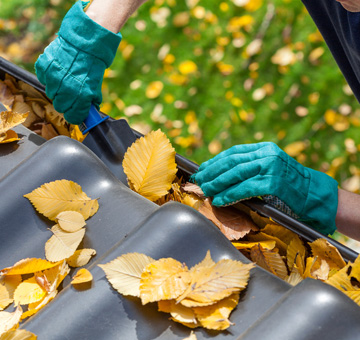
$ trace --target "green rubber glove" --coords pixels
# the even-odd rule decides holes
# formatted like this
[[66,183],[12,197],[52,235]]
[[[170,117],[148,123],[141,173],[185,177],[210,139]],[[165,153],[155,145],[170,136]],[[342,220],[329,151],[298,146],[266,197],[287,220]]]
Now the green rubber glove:
[[89,18],[82,9],[85,4],[78,0],[66,15],[62,23],[56,39],[45,49],[36,62],[35,68],[39,81],[46,86],[46,94],[53,102],[55,109],[64,114],[65,119],[71,124],[80,124],[87,117],[92,102],[98,108],[102,101],[101,87],[105,69],[109,67],[113,61],[122,37],[120,33],[116,34],[106,29]]
[[274,143],[266,142],[234,146],[201,165],[198,171],[192,177],[201,188],[206,196],[213,197],[212,205],[223,206],[230,205],[247,198],[266,195],[272,195],[277,197],[288,205],[293,212],[302,220],[324,234],[332,234],[336,229],[335,223],[338,201],[338,193],[337,182],[329,176],[323,173],[303,166],[284,152]]

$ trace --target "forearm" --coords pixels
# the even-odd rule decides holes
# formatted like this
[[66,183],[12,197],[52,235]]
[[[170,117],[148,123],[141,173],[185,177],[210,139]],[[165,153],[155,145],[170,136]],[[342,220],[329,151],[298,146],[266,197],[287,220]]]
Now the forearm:
[[138,1],[124,0],[93,0],[89,7],[86,10],[86,14],[94,21],[109,30],[115,33],[119,32],[133,12],[137,9],[138,5]]
[[338,231],[352,238],[360,241],[360,195],[359,195],[340,189],[338,191],[338,206],[336,218],[336,224]]

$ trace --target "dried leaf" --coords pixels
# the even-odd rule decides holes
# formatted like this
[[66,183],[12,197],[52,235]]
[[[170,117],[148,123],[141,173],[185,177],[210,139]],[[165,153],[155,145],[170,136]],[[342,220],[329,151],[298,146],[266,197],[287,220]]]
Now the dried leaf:
[[42,300],[47,293],[37,282],[35,276],[34,276],[19,284],[14,293],[14,299],[15,305],[23,305],[33,303]]
[[92,281],[93,277],[91,273],[86,268],[82,268],[78,270],[76,274],[73,278],[71,282],[72,285],[86,283]]
[[232,324],[228,319],[232,310],[237,306],[239,299],[239,293],[236,293],[220,301],[215,304],[205,307],[197,307],[193,308],[195,313],[196,317],[204,328],[215,330],[223,330],[228,328]]
[[0,137],[0,142],[1,144],[10,143],[12,142],[21,140],[18,135],[14,130],[9,130],[1,136]]
[[182,339],[183,340],[197,340],[196,334],[192,331],[191,330],[190,336]]
[[237,240],[242,238],[250,232],[258,230],[256,226],[248,216],[244,213],[232,207],[217,208],[212,206],[210,200],[206,199],[201,207],[200,206],[199,212],[201,213],[215,224],[221,231],[229,240]]
[[293,286],[295,286],[303,280],[303,278],[301,274],[299,272],[295,266],[294,265],[292,272],[291,271],[290,275],[284,280]]
[[344,260],[339,252],[337,248],[332,245],[325,239],[318,239],[313,242],[309,244],[312,250],[313,256],[317,256],[320,259],[322,259],[326,261],[329,265],[331,269],[339,269],[343,268],[346,264]]
[[280,255],[276,252],[272,250],[267,250],[262,248],[259,244],[251,249],[250,255],[252,260],[261,267],[267,270],[282,279],[286,278],[288,274],[286,266]]
[[21,275],[15,275],[11,276],[0,276],[0,311],[4,309],[10,304],[13,302],[13,298],[14,292],[16,288],[20,283],[22,280]]
[[266,234],[269,235],[274,236],[278,238],[283,242],[289,245],[293,238],[297,236],[295,233],[288,229],[277,224],[267,224],[261,231]]
[[156,301],[174,299],[184,292],[190,281],[190,275],[187,266],[171,258],[164,258],[147,265],[141,275],[140,286],[140,297],[143,304]]
[[312,271],[311,274],[314,278],[320,280],[324,281],[328,279],[330,268],[329,264],[324,260],[321,260],[321,263],[318,269]]
[[140,297],[140,283],[141,275],[147,265],[155,261],[155,260],[148,256],[143,254],[137,253],[128,253],[130,254],[125,254],[106,264],[98,265],[103,269],[105,273],[107,278],[115,290],[124,295],[128,295],[133,296]]
[[35,314],[48,304],[50,301],[54,299],[57,294],[57,290],[53,290],[48,294],[41,300],[38,302],[31,304],[30,305],[29,303],[28,310],[21,315],[21,320],[22,320],[31,316]]
[[0,340],[36,340],[37,338],[38,337],[34,334],[30,332],[23,329],[14,329],[16,330],[11,330],[4,333],[0,336]]
[[250,249],[255,246],[258,245],[260,245],[265,249],[271,250],[275,248],[276,244],[277,243],[273,240],[265,240],[267,241],[250,242],[252,241],[233,242],[231,243],[238,249]]
[[85,219],[81,213],[74,211],[62,211],[64,212],[60,212],[56,217],[55,220],[61,228],[63,230],[67,232],[75,232],[79,230],[86,225]]
[[359,305],[360,305],[360,290],[357,290],[353,291],[343,291],[343,293],[353,300],[353,301]]
[[0,113],[0,135],[4,134],[5,133],[10,129],[22,123],[27,119],[28,113],[22,113],[24,114],[14,112],[12,111],[5,111]]
[[182,187],[183,190],[188,193],[192,193],[196,195],[201,198],[204,198],[204,194],[202,190],[199,186],[195,184],[190,182],[186,182]]
[[291,271],[295,263],[295,259],[298,253],[299,254],[300,254],[302,258],[305,258],[306,254],[306,250],[304,245],[301,239],[296,235],[290,242],[287,248],[287,264],[290,271]]
[[325,282],[330,285],[342,291],[350,291],[354,290],[353,286],[352,286],[350,278],[347,273],[349,270],[351,266],[350,262],[349,264],[348,264],[336,273],[333,275],[327,280]]
[[193,310],[182,305],[176,303],[176,300],[160,300],[162,301],[158,301],[158,310],[164,312],[170,313],[174,321],[187,325],[192,323],[194,327],[200,326],[199,325],[197,321]]
[[262,216],[255,212],[251,210],[250,211],[250,215],[255,224],[260,228],[264,228],[266,225],[271,223],[271,220],[269,218],[265,217]]
[[23,196],[28,198],[34,206],[36,210],[51,220],[55,220],[56,217],[60,212],[72,210],[81,213],[84,217],[86,219],[92,216],[97,212],[99,205],[96,199],[91,200],[82,190],[79,184],[72,181],[64,180],[58,180],[53,182],[47,183],[27,194]]
[[66,259],[66,261],[70,267],[80,267],[84,266],[90,261],[91,257],[96,255],[96,250],[94,249],[84,248],[86,249],[82,249],[76,250],[74,254],[70,257]]
[[306,259],[306,263],[303,275],[303,278],[309,278],[307,277],[313,278],[312,274],[311,274],[313,270],[315,264],[318,260],[318,258],[316,257],[307,257]]
[[202,261],[191,268],[190,271],[191,273],[195,271],[200,270],[205,267],[211,267],[216,264],[215,263],[212,259],[211,256],[210,251],[208,250],[205,257]]
[[279,251],[280,254],[285,256],[287,251],[287,244],[282,241],[282,240],[275,236],[269,235],[262,232],[259,232],[259,233],[252,235],[252,234],[247,236],[248,239],[253,242],[271,241],[275,241],[276,243],[276,247]]
[[44,123],[46,124],[42,124],[41,135],[41,136],[47,140],[49,140],[53,138],[58,136],[59,135],[54,128],[50,123]]
[[2,311],[0,313],[0,335],[12,329],[17,326],[20,320],[22,313],[22,308],[18,305],[16,309],[13,313]]
[[83,135],[78,126],[79,125],[71,125],[70,128],[70,136],[71,138],[80,142],[84,142],[83,141],[86,137],[88,134]]
[[61,262],[50,262],[46,260],[42,259],[34,258],[28,258],[19,261],[12,266],[13,267],[8,267],[1,270],[0,274],[7,275],[19,275],[30,274],[41,271],[58,266]]
[[209,267],[203,267],[191,272],[191,280],[190,284],[184,293],[176,299],[180,302],[185,299],[193,300],[202,303],[210,305],[243,289],[247,286],[250,274],[250,269],[254,267],[254,264],[244,264],[239,261],[236,261],[228,259],[224,259]]
[[85,229],[83,228],[75,232],[69,233],[62,230],[58,225],[54,225],[51,229],[54,235],[46,242],[45,247],[45,257],[50,261],[60,261],[72,256],[81,242],[85,234]]
[[63,135],[69,137],[70,137],[69,129],[69,125],[66,121],[63,115],[55,110],[53,105],[52,104],[48,104],[46,105],[45,106],[45,117],[47,122],[51,123],[51,124],[59,135]]
[[203,204],[203,200],[198,198],[197,196],[184,193],[183,196],[183,197],[180,202],[183,204],[187,205],[197,210],[199,210],[202,204]]
[[13,104],[14,100],[14,97],[12,93],[5,83],[4,82],[0,80],[0,102],[5,106],[8,108],[11,108]]
[[175,151],[164,133],[159,130],[150,132],[150,133],[134,142],[125,154],[123,163],[124,171],[136,192],[152,201],[154,201],[167,194],[176,175],[177,169],[175,161]]

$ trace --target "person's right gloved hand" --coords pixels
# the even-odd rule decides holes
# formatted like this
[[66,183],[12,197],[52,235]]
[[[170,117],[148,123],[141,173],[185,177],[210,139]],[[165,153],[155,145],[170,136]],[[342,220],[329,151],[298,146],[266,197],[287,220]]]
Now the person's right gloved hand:
[[120,33],[116,34],[106,29],[89,18],[84,12],[82,1],[77,1],[66,15],[62,23],[57,37],[45,50],[38,59],[35,65],[36,74],[40,82],[46,86],[46,94],[53,102],[55,109],[64,114],[65,119],[71,124],[81,124],[88,115],[92,103],[98,108],[102,101],[101,86],[105,69],[111,65],[122,37]]
[[213,197],[212,204],[216,206],[227,206],[248,198],[267,195],[272,195],[277,197],[291,208],[294,213],[299,216],[299,219],[310,224],[315,229],[325,234],[331,234],[336,230],[335,221],[338,203],[338,193],[337,182],[326,174],[303,166],[284,152],[275,143],[265,142],[264,143],[237,145],[223,152],[206,162],[200,165],[199,170],[192,177],[201,188],[206,196]]

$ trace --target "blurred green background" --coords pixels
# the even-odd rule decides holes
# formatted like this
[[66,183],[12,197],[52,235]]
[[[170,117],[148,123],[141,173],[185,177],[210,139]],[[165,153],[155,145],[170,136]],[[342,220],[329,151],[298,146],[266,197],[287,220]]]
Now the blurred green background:
[[[199,163],[235,144],[265,141],[273,141],[304,165],[326,172],[337,179],[343,188],[359,193],[360,108],[310,17],[300,0],[276,0],[272,1],[252,0],[156,0],[146,2],[122,29],[123,39],[113,65],[106,72],[103,87],[104,102],[101,110],[115,117],[126,117],[133,128],[145,133],[153,129],[161,128],[171,140],[177,152]],[[75,1],[68,0],[0,0],[0,55],[33,72],[35,61],[44,48],[54,37],[66,12]]]

